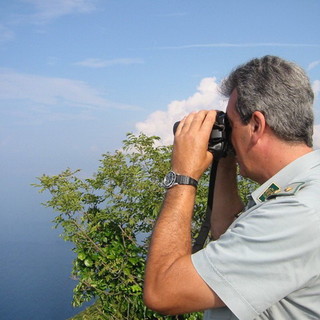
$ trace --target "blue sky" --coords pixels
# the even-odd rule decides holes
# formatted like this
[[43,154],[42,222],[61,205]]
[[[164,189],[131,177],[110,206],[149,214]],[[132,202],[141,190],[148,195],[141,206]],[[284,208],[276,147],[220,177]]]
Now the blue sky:
[[31,218],[28,212],[35,211],[41,198],[28,185],[43,173],[55,174],[68,167],[74,169],[81,168],[88,176],[95,171],[102,153],[119,148],[127,132],[143,130],[147,133],[161,135],[165,141],[170,142],[172,123],[180,119],[185,112],[200,108],[221,108],[225,103],[217,93],[217,85],[234,67],[254,57],[272,54],[294,61],[307,70],[317,96],[315,104],[316,124],[319,132],[320,51],[319,22],[320,0],[247,1],[227,0],[119,0],[115,1],[101,0],[0,0],[0,166],[4,228],[12,228],[13,221],[18,231],[28,227],[23,223]]

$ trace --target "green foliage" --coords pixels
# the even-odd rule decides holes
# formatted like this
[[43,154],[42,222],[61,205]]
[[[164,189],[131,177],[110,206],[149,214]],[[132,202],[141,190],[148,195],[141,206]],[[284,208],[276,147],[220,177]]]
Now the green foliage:
[[[39,178],[39,183],[35,185],[42,192],[50,192],[50,199],[43,205],[53,208],[57,213],[54,222],[56,227],[61,226],[63,239],[74,243],[74,251],[77,255],[73,264],[72,276],[79,282],[74,290],[73,306],[78,306],[95,298],[97,302],[92,310],[95,320],[104,319],[128,319],[132,320],[151,319],[201,319],[199,313],[177,317],[164,317],[156,314],[144,306],[142,299],[143,276],[149,238],[155,220],[160,209],[164,194],[161,184],[164,175],[170,168],[171,147],[165,146],[155,146],[159,137],[148,137],[143,134],[136,136],[128,133],[127,138],[123,143],[123,149],[117,151],[113,154],[104,154],[97,172],[92,178],[84,179],[78,178],[79,170],[73,171],[68,169],[57,175],[52,176],[44,175]],[[196,235],[206,209],[208,179],[208,172],[206,172],[200,182],[198,190],[193,229]],[[249,191],[246,185],[245,193]]]

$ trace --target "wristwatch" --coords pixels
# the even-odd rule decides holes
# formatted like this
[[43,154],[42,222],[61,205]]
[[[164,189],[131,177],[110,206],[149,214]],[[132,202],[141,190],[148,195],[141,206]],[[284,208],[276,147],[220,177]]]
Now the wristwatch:
[[166,174],[165,178],[164,178],[162,186],[167,189],[179,184],[180,185],[191,185],[195,187],[197,187],[198,183],[198,181],[188,176],[180,175],[172,171],[170,171],[170,172]]

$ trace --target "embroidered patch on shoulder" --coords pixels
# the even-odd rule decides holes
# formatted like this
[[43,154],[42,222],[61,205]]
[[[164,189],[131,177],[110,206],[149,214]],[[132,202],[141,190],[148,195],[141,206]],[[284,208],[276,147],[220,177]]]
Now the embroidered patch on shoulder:
[[305,182],[296,182],[289,185],[281,192],[279,192],[275,194],[271,194],[268,198],[268,200],[276,197],[283,196],[290,196],[294,195],[304,186]]
[[260,200],[258,201],[264,202],[268,197],[277,193],[280,192],[280,187],[279,187],[274,183],[272,183],[260,196],[258,199]]

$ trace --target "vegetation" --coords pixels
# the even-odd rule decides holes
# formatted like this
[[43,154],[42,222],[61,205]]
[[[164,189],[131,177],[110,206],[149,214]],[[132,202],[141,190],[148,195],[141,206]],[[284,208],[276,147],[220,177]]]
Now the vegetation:
[[[74,292],[72,306],[79,306],[84,302],[96,299],[95,305],[79,315],[78,319],[128,319],[132,320],[151,319],[201,319],[200,313],[173,317],[165,317],[155,313],[144,306],[142,299],[143,276],[149,238],[155,220],[160,209],[164,193],[161,183],[164,175],[170,168],[171,146],[155,146],[159,137],[149,137],[143,134],[136,136],[129,133],[123,143],[123,149],[112,153],[104,154],[96,174],[91,178],[83,179],[79,178],[79,170],[73,171],[68,169],[57,175],[52,176],[44,175],[38,178],[40,183],[34,185],[42,192],[50,192],[50,199],[43,205],[53,208],[57,214],[53,221],[56,227],[61,226],[63,231],[61,235],[65,241],[71,241],[74,245],[74,251],[77,255],[73,263],[72,276],[77,282]],[[200,181],[197,196],[193,226],[193,237],[195,237],[206,210],[207,193],[209,174],[207,171]],[[252,186],[250,182],[241,180],[243,196],[247,194]]]

